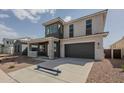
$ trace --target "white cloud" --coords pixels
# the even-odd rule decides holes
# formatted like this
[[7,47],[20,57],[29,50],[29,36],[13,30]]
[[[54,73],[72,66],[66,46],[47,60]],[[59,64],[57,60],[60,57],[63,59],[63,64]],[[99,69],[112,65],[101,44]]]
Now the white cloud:
[[67,22],[73,19],[72,18],[71,16],[66,16],[64,19],[65,22]]
[[10,16],[6,14],[0,14],[0,18],[9,18]]
[[48,13],[52,15],[54,15],[56,11],[57,10],[51,9],[29,9],[31,10],[26,10],[29,11],[32,15],[36,16],[37,14],[41,14]]
[[40,21],[41,15],[42,14],[48,13],[51,14],[53,17],[54,15],[56,11],[57,10],[49,9],[41,9],[43,10],[39,9],[29,9],[31,10],[23,9],[14,9],[16,10],[11,10],[16,17],[21,20],[23,20],[27,19],[34,23],[36,23],[38,22],[39,19]]
[[17,38],[19,36],[13,29],[2,24],[0,24],[0,42],[2,42],[2,39],[5,38]]

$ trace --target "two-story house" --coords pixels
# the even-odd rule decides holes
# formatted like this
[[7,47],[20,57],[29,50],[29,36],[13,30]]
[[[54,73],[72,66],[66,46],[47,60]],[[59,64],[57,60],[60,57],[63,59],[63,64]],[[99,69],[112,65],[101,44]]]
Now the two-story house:
[[43,56],[47,56],[51,59],[53,59],[56,57],[65,57],[80,58],[84,58],[100,60],[104,58],[104,57],[103,38],[107,36],[108,34],[108,32],[104,32],[105,21],[106,21],[107,10],[103,10],[105,11],[102,11],[89,15],[76,19],[66,22],[62,19],[59,17],[48,21],[42,24],[45,28],[45,38],[31,39],[28,43],[28,56],[32,57]]

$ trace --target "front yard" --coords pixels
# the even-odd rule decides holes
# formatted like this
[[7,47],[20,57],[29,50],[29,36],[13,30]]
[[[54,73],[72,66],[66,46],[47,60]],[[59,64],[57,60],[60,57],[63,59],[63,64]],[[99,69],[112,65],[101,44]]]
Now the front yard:
[[[0,55],[0,69],[4,71],[6,73],[10,75],[12,75],[13,78],[21,80],[27,82],[63,82],[61,79],[65,81],[71,82],[79,82],[96,83],[124,83],[124,73],[122,70],[121,66],[124,65],[124,59],[120,60],[121,59],[105,59],[102,61],[98,62],[94,62],[93,66],[91,66],[89,65],[93,62],[91,61],[82,59],[66,58],[62,58],[54,60],[50,60],[47,62],[42,61],[44,60],[37,61],[39,60],[33,60],[35,59],[25,56],[18,56],[4,55]],[[37,63],[42,63],[45,67],[47,66],[60,68],[62,71],[62,72],[58,77],[56,76],[52,76],[52,74],[49,78],[49,74],[41,72],[42,71],[35,71],[34,69],[36,64],[39,64]],[[30,74],[33,75],[31,79],[30,77],[30,81],[29,78]],[[21,75],[23,74],[23,76],[22,78],[17,75]],[[69,69],[70,67],[71,69],[71,70]],[[21,69],[24,68],[26,69]],[[23,78],[24,77],[25,75],[25,78]],[[46,78],[41,78],[44,77]],[[90,69],[91,67],[91,71]],[[89,76],[88,74],[89,72]],[[19,71],[16,71],[17,70]],[[33,77],[34,76],[36,77]],[[87,78],[84,78],[85,77]],[[72,78],[72,81],[71,80]]]
[[5,72],[7,73],[18,70],[24,68],[28,66],[34,65],[40,63],[41,63],[41,61],[37,61],[29,57],[25,56],[16,56],[4,55],[0,55],[0,69],[1,69]]
[[123,60],[117,59],[112,59],[114,60],[110,59],[104,59],[103,61],[99,62],[95,62],[88,77],[87,82],[90,83],[121,83],[119,82],[124,83],[124,72],[122,72],[121,65],[122,65],[124,64],[124,60],[122,59]]

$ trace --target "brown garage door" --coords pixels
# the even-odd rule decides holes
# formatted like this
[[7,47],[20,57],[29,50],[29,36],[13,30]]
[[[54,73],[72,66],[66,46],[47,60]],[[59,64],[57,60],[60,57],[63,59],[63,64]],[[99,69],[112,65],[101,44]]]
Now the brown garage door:
[[87,58],[94,59],[95,54],[95,50],[94,45],[95,47],[94,42],[89,42],[91,43],[80,43],[70,44],[66,44],[65,47],[65,56],[67,57],[80,58]]
[[121,49],[114,49],[113,52],[113,58],[115,58],[120,59],[121,57]]

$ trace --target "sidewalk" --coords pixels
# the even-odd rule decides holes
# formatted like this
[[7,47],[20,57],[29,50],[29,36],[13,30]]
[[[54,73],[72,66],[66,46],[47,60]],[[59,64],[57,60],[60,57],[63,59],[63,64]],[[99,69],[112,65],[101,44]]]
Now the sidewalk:
[[4,72],[0,69],[0,83],[16,83],[16,81],[15,81],[11,78]]

